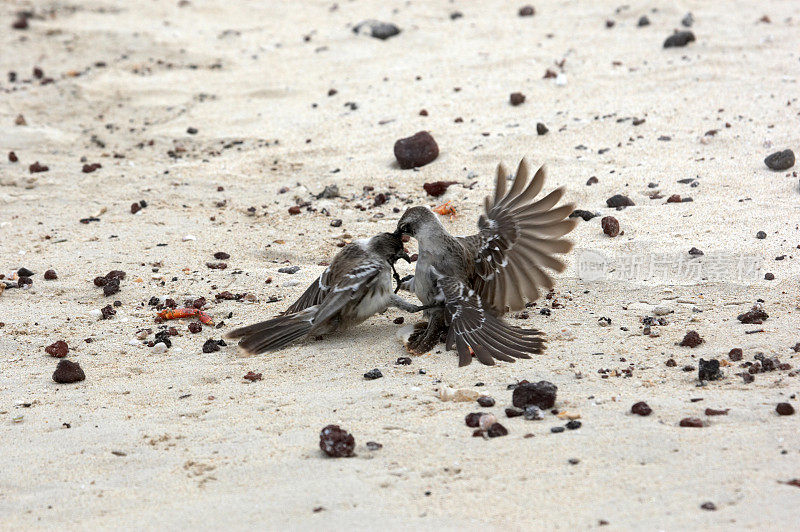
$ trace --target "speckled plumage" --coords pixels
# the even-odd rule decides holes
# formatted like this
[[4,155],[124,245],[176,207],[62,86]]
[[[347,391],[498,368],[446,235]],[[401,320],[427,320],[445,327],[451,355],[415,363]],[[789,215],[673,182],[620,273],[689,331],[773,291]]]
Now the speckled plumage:
[[546,270],[563,271],[565,265],[554,255],[568,252],[573,245],[563,237],[575,227],[575,221],[567,218],[574,208],[571,204],[555,207],[565,192],[560,188],[535,201],[544,184],[545,170],[541,167],[529,182],[528,163],[523,159],[519,166],[510,190],[506,190],[507,172],[502,165],[498,166],[494,198],[486,197],[485,212],[478,220],[479,234],[459,238],[450,235],[433,212],[425,207],[412,207],[405,212],[398,224],[397,233],[415,237],[419,243],[419,255],[414,278],[404,283],[404,288],[414,291],[425,305],[443,304],[445,308],[436,308],[425,311],[429,321],[427,327],[416,332],[409,341],[409,349],[420,352],[428,351],[437,343],[442,332],[447,331],[447,349],[456,348],[459,354],[459,365],[465,365],[471,362],[471,350],[483,364],[493,364],[495,359],[512,361],[516,358],[529,358],[529,354],[541,352],[544,346],[540,331],[519,329],[505,324],[497,318],[507,311],[524,308],[525,302],[538,299],[541,288],[551,289],[554,283]]

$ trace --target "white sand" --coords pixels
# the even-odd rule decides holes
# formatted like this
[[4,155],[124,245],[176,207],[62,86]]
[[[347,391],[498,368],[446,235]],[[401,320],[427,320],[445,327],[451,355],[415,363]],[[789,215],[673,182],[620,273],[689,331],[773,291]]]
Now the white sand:
[[[759,351],[799,366],[798,265],[799,179],[766,169],[762,158],[780,148],[798,149],[798,16],[795,2],[636,2],[617,14],[618,2],[537,2],[534,18],[518,18],[518,5],[506,2],[338,2],[242,2],[95,2],[72,4],[8,1],[0,7],[0,156],[0,268],[6,274],[24,265],[37,273],[32,288],[0,294],[0,527],[7,529],[165,528],[568,529],[595,527],[604,519],[615,529],[793,529],[800,519],[800,489],[780,483],[800,476],[798,416],[778,417],[774,405],[800,391],[800,381],[786,370],[759,375],[748,385],[727,366],[725,379],[698,389],[696,371],[684,373],[680,367],[742,347],[748,361]],[[250,359],[236,358],[234,346],[203,355],[201,345],[225,330],[188,334],[185,319],[166,354],[130,342],[136,330],[155,326],[148,298],[206,296],[213,318],[232,327],[268,317],[288,305],[321,272],[344,232],[354,239],[393,229],[405,199],[432,205],[421,184],[440,179],[479,183],[472,191],[455,184],[444,197],[459,209],[452,232],[471,233],[497,161],[515,164],[522,155],[550,167],[549,188],[564,185],[577,207],[617,216],[625,235],[607,238],[597,217],[574,230],[576,250],[597,249],[611,257],[644,252],[732,252],[761,257],[775,281],[677,283],[580,281],[573,264],[557,280],[558,308],[513,323],[542,329],[550,336],[547,354],[534,360],[458,368],[455,354],[437,351],[406,366],[393,365],[405,352],[394,337],[396,310],[377,316],[351,332]],[[551,381],[559,387],[558,409],[581,413],[581,429],[550,434],[563,420],[506,419],[501,411],[512,402],[506,384],[522,379]],[[490,440],[474,438],[462,419],[476,404],[440,402],[435,393],[442,385],[478,390],[497,399],[494,411],[511,434]],[[416,172],[399,170],[393,162],[393,142],[426,128],[440,143],[440,158]],[[50,378],[56,364],[43,347],[64,338],[88,377],[81,384],[57,385]],[[329,460],[317,448],[320,428],[339,423],[357,438],[357,458]],[[351,25],[367,18],[393,21],[404,31],[386,42],[351,33]],[[695,15],[697,41],[680,50],[660,47],[688,10]],[[312,202],[317,211],[288,216],[296,197],[308,201],[327,184],[337,184],[346,199]],[[641,336],[641,319],[662,303],[674,310],[658,338]],[[91,280],[115,268],[128,272],[119,295],[106,299]],[[735,319],[761,297],[771,317],[761,326],[741,324]],[[10,29],[16,10],[32,7],[44,16],[23,32]],[[7,83],[8,70],[28,80],[35,65],[56,83]],[[89,313],[118,298],[123,304],[111,321],[96,321]],[[638,206],[616,213],[604,201],[618,192],[630,196]],[[257,295],[258,303],[212,300],[221,290]],[[567,84],[561,88],[543,74],[563,58]],[[690,328],[706,341],[696,349],[675,346]],[[635,401],[646,400],[655,412],[645,419],[628,413]],[[231,254],[226,271],[206,268],[220,249]],[[634,365],[633,376],[601,378],[598,369],[621,370]],[[703,429],[677,427],[689,415],[709,421]],[[372,195],[392,188],[389,203],[372,209]],[[104,166],[92,174],[81,173],[81,157]],[[294,277],[276,272],[287,261],[303,268]],[[647,183],[658,182],[664,199],[649,200]],[[51,170],[30,176],[26,167],[37,159]],[[731,409],[728,416],[705,418],[706,407]],[[663,205],[675,193],[694,198],[692,203]],[[525,105],[510,107],[508,94],[525,92]],[[249,370],[263,373],[263,381],[250,384],[241,379]],[[367,382],[361,375],[377,366],[385,378]],[[133,216],[128,207],[143,198],[150,206]],[[77,223],[105,208],[99,223]],[[48,267],[58,271],[58,281],[41,279]],[[547,123],[549,135],[536,136],[537,121]],[[699,176],[697,189],[675,181]],[[650,16],[650,27],[635,27],[641,14]],[[384,444],[379,452],[365,449],[369,440]],[[599,316],[611,317],[611,327],[597,326]],[[12,148],[21,162],[6,162]],[[166,153],[185,148],[176,161]],[[708,500],[718,511],[699,509]],[[28,126],[13,125],[21,113]]]

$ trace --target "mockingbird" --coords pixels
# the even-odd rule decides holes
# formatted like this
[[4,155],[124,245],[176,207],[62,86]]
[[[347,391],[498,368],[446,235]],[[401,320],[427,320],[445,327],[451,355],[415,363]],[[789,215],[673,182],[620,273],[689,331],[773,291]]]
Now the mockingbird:
[[233,330],[227,334],[227,338],[240,338],[239,346],[246,354],[257,354],[281,348],[306,336],[317,336],[356,325],[391,306],[410,312],[416,312],[428,308],[409,303],[394,293],[392,289],[392,278],[395,262],[400,258],[409,259],[403,249],[402,240],[398,234],[382,233],[371,238],[355,241],[341,250],[318,279],[312,283],[296,302],[281,315],[269,320]]
[[536,300],[540,294],[540,288],[552,289],[553,281],[544,268],[560,272],[566,267],[555,255],[567,253],[573,244],[562,237],[575,228],[576,220],[566,218],[575,208],[570,204],[555,207],[565,192],[561,187],[534,202],[545,182],[545,168],[540,168],[529,182],[529,167],[524,158],[519,165],[511,188],[507,191],[507,172],[502,164],[498,166],[494,196],[485,199],[485,212],[478,220],[479,234],[463,237],[451,236],[430,208],[420,206],[409,208],[398,222],[396,234],[413,236],[419,243],[419,255],[414,276],[403,280],[402,287],[414,292],[424,305],[440,307],[426,309],[427,325],[419,324],[409,340],[408,349],[420,353],[428,352],[437,342],[444,331],[447,350],[457,349],[460,366],[470,364],[473,352],[482,364],[493,365],[495,359],[513,362],[515,358],[530,358],[529,354],[540,353],[545,346],[541,331],[520,329],[503,323],[499,318],[507,310],[523,309],[526,300]]

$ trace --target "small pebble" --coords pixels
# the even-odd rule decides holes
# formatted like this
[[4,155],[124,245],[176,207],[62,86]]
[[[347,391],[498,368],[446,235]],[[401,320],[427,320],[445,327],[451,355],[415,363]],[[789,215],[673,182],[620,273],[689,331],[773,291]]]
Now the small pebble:
[[549,130],[544,123],[538,122],[536,125],[537,133],[539,136],[543,136],[549,132]]
[[200,323],[196,322],[190,322],[188,326],[188,331],[189,329],[190,333],[194,334],[198,333],[202,331],[202,326]]
[[63,359],[58,362],[57,367],[52,376],[53,380],[58,383],[72,383],[85,380],[85,374],[84,372],[78,363]]
[[300,271],[300,267],[295,265],[296,266],[285,267],[279,268],[278,271],[280,273],[290,274],[294,274]]
[[694,35],[691,31],[680,31],[682,32],[677,32],[667,38],[664,42],[663,46],[664,48],[679,47],[683,47],[690,43],[695,41],[696,39]]
[[412,361],[413,360],[409,357],[398,357],[396,361],[396,365],[411,365]]
[[706,408],[704,412],[706,416],[712,416],[727,415],[729,411],[729,409],[719,410],[721,409]]
[[518,10],[518,16],[521,17],[530,17],[535,15],[535,8],[531,5],[525,5]]
[[32,173],[36,173],[47,172],[49,169],[49,167],[41,164],[37,161],[35,162],[29,166],[29,173],[34,174]]
[[66,357],[69,351],[68,344],[62,340],[58,340],[45,348],[45,352],[56,358],[62,358]]
[[353,32],[357,34],[367,34],[377,39],[384,40],[399,34],[401,31],[399,27],[391,23],[387,23],[375,20],[366,20],[353,27]]
[[791,404],[786,402],[781,402],[783,403],[778,403],[776,407],[776,411],[779,415],[784,416],[792,415],[795,413],[795,409]]
[[465,423],[468,427],[475,428],[479,427],[480,419],[484,414],[479,412],[474,412],[466,415],[465,419]]
[[376,451],[382,449],[383,445],[377,442],[371,441],[367,441],[366,444],[367,449],[371,451]]
[[420,167],[428,164],[435,160],[439,154],[439,149],[437,144],[431,135],[425,131],[421,131],[410,137],[399,139],[394,146],[394,153],[400,168],[405,169]]
[[699,428],[704,426],[703,422],[700,418],[690,417],[680,419],[679,426],[684,427],[692,427]]
[[631,413],[641,416],[649,416],[652,412],[652,410],[646,402],[641,401],[634,404],[631,408]]
[[687,332],[682,340],[679,345],[688,347],[693,348],[698,346],[704,341],[696,331],[691,330]]
[[44,275],[44,279],[47,280],[54,280],[58,279],[58,277],[55,271],[55,270],[50,269],[45,271]]
[[767,235],[764,231],[758,231],[756,235],[756,238],[759,239],[764,239],[768,236]]
[[531,420],[543,420],[545,416],[544,415],[544,411],[535,405],[529,405],[524,408],[523,413],[525,419],[530,421]]
[[220,350],[218,342],[212,339],[209,339],[203,344],[202,349],[202,353],[210,353],[215,352]]
[[292,215],[298,215],[302,212],[301,211],[300,207],[295,205],[296,206],[291,206],[288,210],[289,214]]
[[424,183],[423,188],[429,196],[438,197],[444,194],[450,186],[458,182],[452,181],[435,181],[437,182]]
[[795,163],[795,156],[792,150],[788,149],[782,151],[776,152],[770,155],[764,159],[764,162],[768,168],[777,171],[783,171],[792,167]]
[[570,420],[565,426],[567,429],[571,430],[575,430],[581,427],[582,426],[582,422],[578,420]]
[[729,351],[728,356],[731,361],[741,361],[743,357],[743,352],[741,348],[734,348]]
[[243,376],[243,379],[253,382],[261,381],[263,377],[261,373],[256,373],[252,371],[249,371],[248,373]]
[[705,360],[700,358],[698,366],[698,379],[701,381],[712,381],[721,379],[724,376],[720,370],[720,363],[718,359]]
[[509,101],[512,106],[518,106],[525,102],[526,98],[525,95],[520,92],[515,92],[510,94]]
[[738,315],[737,318],[741,323],[746,324],[760,324],[764,322],[769,316],[762,308],[758,306],[754,306],[751,310],[745,313]]
[[631,206],[635,206],[635,204],[629,197],[619,194],[617,194],[607,199],[606,202],[607,206],[613,208],[626,207]]
[[512,418],[521,416],[524,414],[524,410],[519,408],[513,407],[509,407],[505,408],[505,413],[508,418]]
[[9,162],[15,163],[18,162],[18,158],[14,151],[10,151],[8,154],[8,158]]
[[348,457],[353,456],[355,445],[354,437],[345,430],[341,429],[338,425],[328,425],[321,430],[320,435],[320,440],[319,445],[321,450],[331,457],[337,458],[342,457]]
[[508,430],[504,426],[499,423],[495,423],[491,425],[487,431],[487,435],[491,438],[504,436],[508,435]]
[[566,430],[565,427],[561,426],[555,426],[550,428],[551,433],[560,433],[565,431]]
[[640,27],[650,26],[650,21],[648,17],[644,15],[643,15],[638,19],[637,26]]
[[611,216],[606,216],[601,219],[601,224],[603,232],[610,237],[615,237],[619,235],[620,230],[619,223],[617,219]]
[[535,405],[542,409],[548,409],[553,407],[556,399],[557,387],[553,384],[547,381],[540,381],[536,383],[527,382],[521,383],[514,389],[512,396],[512,402],[515,407],[524,408],[530,405]]
[[188,127],[187,129],[187,133],[191,135],[194,135],[198,133],[198,129],[194,127]]
[[366,380],[373,380],[378,379],[383,377],[382,373],[379,369],[375,368],[367,372],[363,375]]
[[681,24],[685,27],[687,27],[687,28],[692,26],[694,22],[694,18],[691,12],[687,12],[681,20]]
[[706,502],[702,504],[701,504],[700,508],[704,510],[710,511],[714,511],[717,509],[715,504],[711,502]]
[[495,405],[495,401],[492,397],[486,396],[482,396],[478,397],[477,401],[479,405],[486,408],[491,407]]

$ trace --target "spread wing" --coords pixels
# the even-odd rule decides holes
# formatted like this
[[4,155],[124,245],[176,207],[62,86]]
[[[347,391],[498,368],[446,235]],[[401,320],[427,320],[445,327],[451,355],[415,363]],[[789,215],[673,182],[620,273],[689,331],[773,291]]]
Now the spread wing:
[[321,276],[316,279],[294,303],[285,311],[281,314],[289,314],[296,313],[318,304],[323,300],[329,289],[329,288],[323,281],[329,271],[329,267]]
[[506,192],[507,173],[502,164],[498,166],[494,198],[487,197],[485,201],[485,213],[479,219],[479,234],[469,238],[478,242],[475,260],[476,274],[473,286],[486,306],[501,314],[508,308],[515,310],[523,308],[526,300],[535,300],[540,296],[539,288],[552,289],[553,281],[546,269],[562,272],[566,265],[555,255],[566,253],[572,248],[572,241],[562,238],[575,227],[576,221],[567,217],[575,209],[571,203],[556,207],[564,192],[563,188],[558,188],[537,201],[533,201],[543,188],[546,173],[543,165],[529,182],[529,166],[524,158],[520,163],[511,189]]
[[530,354],[537,354],[542,352],[544,348],[543,334],[537,330],[527,330],[507,325],[492,313],[484,309],[479,295],[463,283],[452,277],[442,277],[436,282],[445,297],[445,311],[449,326],[446,341],[447,350],[451,350],[455,347],[459,356],[459,367],[470,364],[473,351],[482,364],[494,365],[494,359],[512,362],[517,358],[530,358]]
[[[389,267],[386,261],[374,258],[368,258],[348,267],[341,275],[330,275],[330,277],[338,278],[338,282],[326,291],[323,299],[320,303],[313,321],[314,324],[323,323],[335,315],[347,304],[351,302],[358,303],[367,295],[379,279],[380,274],[388,272]],[[321,278],[324,282],[325,274]]]

